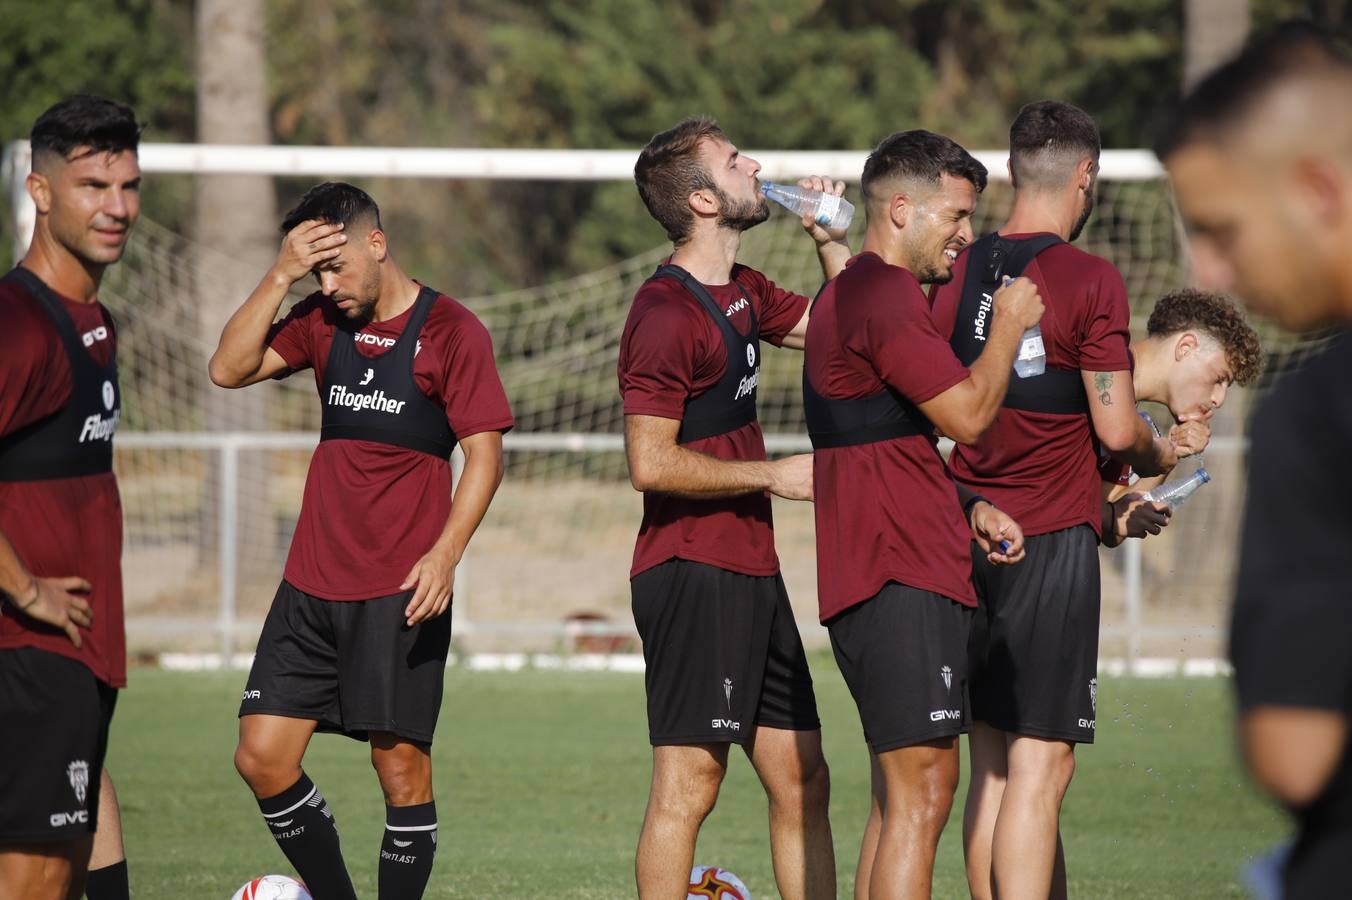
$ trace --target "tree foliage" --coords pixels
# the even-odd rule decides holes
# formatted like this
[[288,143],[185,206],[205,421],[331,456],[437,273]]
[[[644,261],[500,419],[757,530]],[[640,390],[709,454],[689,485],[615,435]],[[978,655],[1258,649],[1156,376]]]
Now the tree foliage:
[[[1107,147],[1145,146],[1157,112],[1177,96],[1181,76],[1182,0],[1028,0],[1022,3],[962,0],[533,0],[270,0],[267,24],[271,121],[278,142],[369,145],[633,148],[689,114],[717,116],[734,141],[746,148],[867,149],[892,130],[920,127],[941,131],[972,147],[1002,147],[1009,121],[1023,103],[1048,96],[1071,100],[1097,116]],[[663,241],[629,184],[442,183],[383,180],[366,185],[381,203],[409,268],[450,291],[467,294],[526,284],[596,267]],[[72,0],[57,4],[4,0],[0,22],[0,139],[21,137],[42,108],[80,89],[101,92],[136,105],[152,140],[190,140],[194,131],[191,5],[167,0]],[[1347,1],[1252,0],[1255,27],[1305,11],[1344,21]],[[280,179],[278,204],[284,209],[308,184]],[[172,203],[187,203],[188,191],[167,191]],[[189,217],[164,211],[171,224]]]

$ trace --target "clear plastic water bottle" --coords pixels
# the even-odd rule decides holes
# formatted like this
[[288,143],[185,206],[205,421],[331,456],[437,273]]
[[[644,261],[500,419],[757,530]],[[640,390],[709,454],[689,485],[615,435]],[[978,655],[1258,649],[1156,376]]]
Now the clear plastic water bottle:
[[1164,504],[1175,510],[1200,487],[1211,480],[1209,473],[1203,468],[1199,468],[1187,478],[1166,483],[1158,486],[1144,495],[1143,500]]
[[806,189],[797,185],[768,182],[761,182],[760,189],[762,194],[800,216],[809,215],[820,225],[831,230],[842,230],[848,227],[853,218],[854,206],[843,198],[831,193]]
[[[1036,323],[1023,333],[1014,365],[1015,372],[1021,379],[1044,374],[1046,366],[1046,356],[1040,323]],[[1006,285],[1012,281],[1012,277],[1004,276],[1002,286]]]

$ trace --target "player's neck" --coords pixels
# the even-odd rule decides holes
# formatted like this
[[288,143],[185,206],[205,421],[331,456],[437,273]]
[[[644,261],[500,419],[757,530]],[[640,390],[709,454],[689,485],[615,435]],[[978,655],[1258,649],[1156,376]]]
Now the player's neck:
[[382,285],[379,298],[372,311],[372,322],[383,322],[397,317],[409,309],[415,303],[422,287],[403,272],[391,259],[385,263],[386,270],[382,275]]
[[690,240],[674,250],[671,259],[672,263],[686,270],[700,283],[714,286],[728,284],[740,245],[741,231],[715,227],[707,230],[697,230]]
[[864,239],[859,252],[876,254],[887,264],[913,271],[912,262],[904,249],[905,243],[900,232],[885,217],[879,217],[870,221],[865,233]]
[[1153,338],[1146,337],[1131,343],[1131,349],[1134,360],[1132,376],[1134,394],[1138,402],[1154,402],[1168,405],[1167,384],[1164,375],[1170,362],[1162,353],[1166,348]]
[[1000,235],[1050,233],[1067,240],[1076,220],[1077,215],[1072,198],[1043,193],[1035,194],[1016,192],[1013,208],[1007,221],[999,230]]
[[57,294],[81,303],[92,303],[96,301],[98,289],[105,266],[85,263],[56,241],[44,229],[37,229],[28,251],[20,262],[22,267],[32,272]]

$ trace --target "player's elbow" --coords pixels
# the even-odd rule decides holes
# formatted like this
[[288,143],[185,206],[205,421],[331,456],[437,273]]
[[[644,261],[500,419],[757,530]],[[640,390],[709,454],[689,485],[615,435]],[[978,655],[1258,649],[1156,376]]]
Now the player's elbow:
[[1139,420],[1133,417],[1133,421],[1123,425],[1114,423],[1104,427],[1095,426],[1095,433],[1104,449],[1110,454],[1130,451],[1136,447],[1139,435],[1135,425]]
[[628,465],[631,486],[638,492],[647,492],[655,489],[655,475],[651,466],[638,460],[630,459]]
[[213,354],[208,364],[208,374],[210,379],[216,386],[224,388],[237,388],[243,385],[244,379],[238,377],[223,360],[219,359],[219,354]]
[[971,445],[979,441],[990,421],[982,421],[980,417],[971,415],[948,416],[942,421],[934,422],[943,435],[960,444]]

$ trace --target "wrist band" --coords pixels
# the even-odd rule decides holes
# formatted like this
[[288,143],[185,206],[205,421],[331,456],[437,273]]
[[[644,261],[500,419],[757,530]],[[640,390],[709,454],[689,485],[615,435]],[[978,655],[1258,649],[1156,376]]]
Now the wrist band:
[[964,518],[970,520],[972,508],[979,502],[984,502],[994,507],[994,505],[989,499],[981,495],[977,494],[969,498],[963,506],[963,510]]

